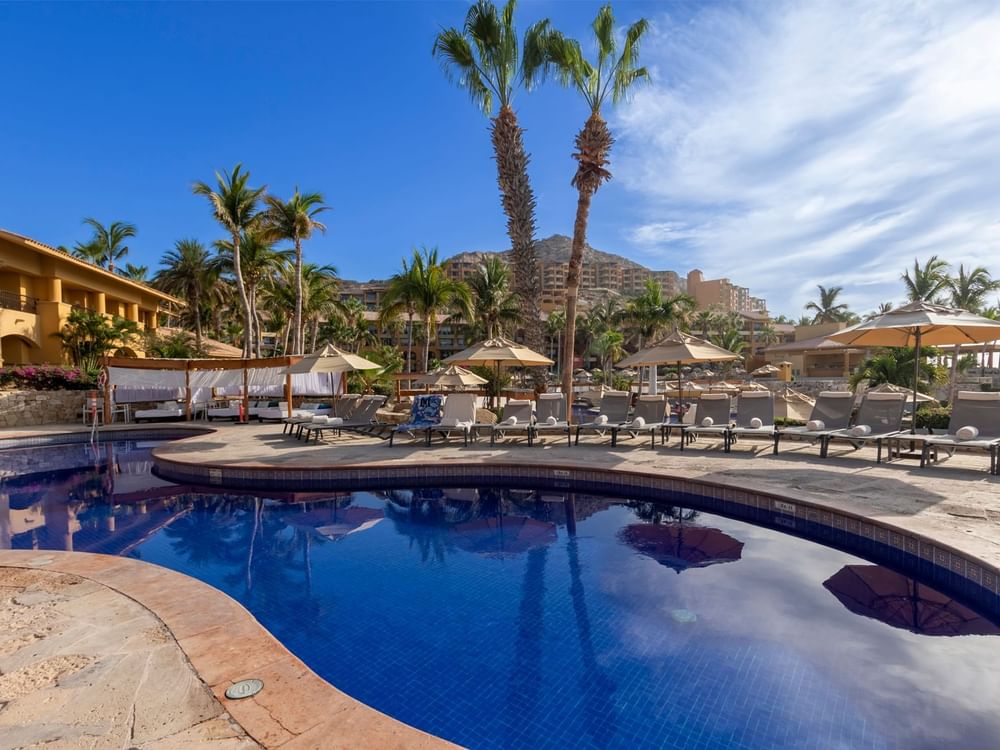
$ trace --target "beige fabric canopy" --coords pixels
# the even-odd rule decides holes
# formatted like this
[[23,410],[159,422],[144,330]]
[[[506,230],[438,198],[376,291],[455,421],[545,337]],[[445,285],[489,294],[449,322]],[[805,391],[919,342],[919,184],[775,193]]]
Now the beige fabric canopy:
[[779,368],[771,364],[767,364],[753,370],[750,374],[752,376],[761,376],[777,374],[781,371]]
[[[676,364],[678,368],[678,375],[680,379],[680,365],[691,363],[713,361],[728,361],[740,359],[739,355],[699,338],[675,330],[675,331],[651,347],[641,350],[617,363],[615,367],[620,369],[632,367],[655,366],[663,364]],[[678,398],[683,399],[683,392],[678,389]]]
[[352,353],[342,351],[329,343],[321,349],[305,356],[298,362],[289,367],[288,372],[292,374],[311,373],[338,373],[351,371],[381,369],[383,366]]
[[741,392],[746,391],[759,391],[766,392],[770,390],[770,389],[756,382],[748,382],[738,386]]
[[[875,387],[868,389],[867,393],[900,393],[910,395],[910,390],[891,383],[884,383]],[[918,391],[917,396],[917,402],[937,402],[936,398]]]
[[472,365],[486,365],[523,367],[546,366],[554,364],[553,360],[528,348],[502,337],[498,337],[480,342],[466,349],[443,360],[447,364]]
[[487,380],[464,368],[457,365],[453,365],[446,367],[440,367],[429,373],[423,375],[415,381],[417,384],[435,387],[461,387],[487,384]]
[[805,394],[788,387],[774,395],[774,412],[775,418],[805,421],[809,419],[815,400]]

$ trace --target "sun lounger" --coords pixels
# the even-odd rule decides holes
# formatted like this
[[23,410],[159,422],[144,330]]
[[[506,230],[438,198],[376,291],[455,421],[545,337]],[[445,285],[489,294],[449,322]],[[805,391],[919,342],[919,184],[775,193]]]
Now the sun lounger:
[[408,422],[395,427],[389,435],[389,445],[392,446],[396,435],[402,433],[415,437],[416,433],[423,432],[428,443],[430,439],[430,428],[436,426],[440,420],[443,397],[437,394],[416,395],[412,405],[410,418]]
[[881,463],[883,442],[888,438],[900,432],[906,399],[906,393],[869,393],[865,395],[853,426],[832,432],[820,438],[821,444],[820,456],[826,459],[831,442],[843,441],[849,443],[856,451],[868,443],[874,443],[877,450],[877,463]]
[[386,396],[368,395],[360,398],[358,407],[354,411],[353,416],[348,420],[339,417],[325,416],[315,416],[311,422],[300,425],[300,431],[305,437],[307,443],[311,436],[316,443],[323,432],[334,431],[339,434],[344,431],[365,432],[371,429],[374,423],[376,413],[386,400]]
[[772,442],[776,428],[774,424],[774,397],[772,393],[764,391],[748,391],[740,394],[738,398],[735,424],[729,430],[726,451],[730,453],[732,445],[742,437],[763,437]]
[[536,404],[535,420],[530,430],[531,434],[530,442],[536,441],[540,434],[549,433],[558,433],[566,435],[568,445],[572,445],[572,433],[566,418],[566,397],[561,393],[544,393],[539,395]]
[[834,432],[849,428],[855,395],[849,391],[824,391],[819,394],[806,426],[802,427],[784,427],[775,431],[773,453],[778,454],[780,440],[785,438],[815,442]]
[[438,424],[429,426],[427,440],[429,445],[435,433],[442,435],[447,441],[451,436],[452,432],[462,432],[464,444],[468,445],[472,429],[476,420],[476,395],[471,393],[452,393],[447,396],[442,414]]
[[185,407],[175,401],[160,402],[156,408],[139,410],[134,412],[134,418],[136,422],[143,421],[183,419],[185,415]]
[[617,445],[619,433],[625,432],[632,437],[636,437],[641,433],[649,433],[651,440],[651,448],[655,448],[655,437],[659,431],[662,445],[665,441],[669,425],[667,421],[667,403],[665,395],[645,395],[639,397],[630,421],[611,427],[611,446]]
[[313,417],[318,416],[332,416],[332,408],[329,404],[317,402],[304,402],[297,408],[292,410],[292,414],[284,420],[283,429],[283,433],[294,434],[298,429],[299,425],[311,422]]
[[508,400],[503,411],[503,419],[497,423],[490,426],[490,443],[494,446],[497,439],[505,439],[509,436],[525,436],[529,446],[532,441],[532,431],[534,419],[534,406],[531,400]]
[[724,449],[728,450],[729,430],[731,426],[732,401],[730,394],[720,393],[704,393],[699,396],[695,422],[689,425],[685,424],[681,425],[681,450],[685,449],[685,445],[704,435],[722,437]]
[[959,391],[956,397],[950,420],[947,434],[916,436],[923,444],[921,456],[921,468],[931,460],[937,463],[942,460],[940,456],[943,451],[950,458],[956,451],[965,450],[988,452],[990,456],[990,474],[997,475],[1000,471],[1000,404],[1000,392]]
[[613,427],[628,422],[631,394],[626,391],[607,391],[602,394],[599,413],[592,421],[578,424],[575,430],[575,444],[579,443],[581,432],[586,431],[593,431],[603,436]]

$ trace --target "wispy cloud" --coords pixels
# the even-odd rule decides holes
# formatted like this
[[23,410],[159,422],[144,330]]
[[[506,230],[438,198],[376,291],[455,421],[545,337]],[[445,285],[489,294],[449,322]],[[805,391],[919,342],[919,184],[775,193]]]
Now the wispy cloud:
[[655,70],[654,83],[618,112],[614,126],[620,139],[615,176],[641,197],[641,222],[630,229],[628,239],[650,257],[685,258],[684,267],[699,266],[709,275],[726,275],[769,299],[771,309],[797,315],[818,284],[844,286],[847,299],[859,312],[901,295],[898,276],[913,259],[936,253],[951,261],[991,265],[1000,244],[1000,8],[991,2],[895,2],[799,0],[785,4],[752,2],[706,8],[682,24],[667,16],[657,18],[642,58]]

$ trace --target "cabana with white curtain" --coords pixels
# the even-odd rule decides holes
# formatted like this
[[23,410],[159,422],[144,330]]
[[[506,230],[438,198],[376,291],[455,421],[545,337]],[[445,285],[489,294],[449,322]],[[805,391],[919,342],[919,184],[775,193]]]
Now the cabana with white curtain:
[[312,373],[290,374],[287,369],[302,358],[296,355],[257,359],[170,359],[107,357],[103,363],[107,373],[104,389],[105,421],[109,421],[112,404],[168,400],[184,401],[186,419],[192,419],[192,405],[209,401],[216,395],[243,398],[244,415],[249,413],[249,399],[254,396],[284,397],[291,407],[293,395],[333,397],[341,393],[345,386],[344,375],[339,373]]

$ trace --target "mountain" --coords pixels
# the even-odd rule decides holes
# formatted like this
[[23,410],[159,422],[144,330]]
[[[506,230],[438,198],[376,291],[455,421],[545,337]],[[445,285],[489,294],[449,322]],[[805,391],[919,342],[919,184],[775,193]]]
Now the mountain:
[[[538,260],[545,263],[568,263],[572,250],[572,239],[564,235],[556,234],[547,238],[537,241],[535,247]],[[645,269],[643,265],[619,255],[595,249],[588,244],[584,250],[583,262],[588,265],[605,263],[619,265],[626,268]],[[488,255],[499,254],[507,260],[512,252],[507,250],[502,252],[492,251],[471,251],[458,254],[447,260],[456,260],[477,261]]]

